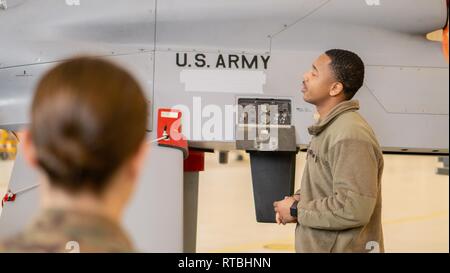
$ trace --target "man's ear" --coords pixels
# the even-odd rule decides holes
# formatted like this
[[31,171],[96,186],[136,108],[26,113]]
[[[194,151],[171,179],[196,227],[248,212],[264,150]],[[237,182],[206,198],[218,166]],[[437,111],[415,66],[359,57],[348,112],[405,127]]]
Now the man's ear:
[[330,96],[335,97],[339,95],[339,94],[343,94],[344,90],[343,84],[339,82],[334,82],[331,87],[329,93]]
[[36,168],[38,167],[36,151],[36,149],[32,140],[30,130],[26,129],[20,133],[19,136],[19,140],[20,140],[24,155],[25,160],[31,167]]

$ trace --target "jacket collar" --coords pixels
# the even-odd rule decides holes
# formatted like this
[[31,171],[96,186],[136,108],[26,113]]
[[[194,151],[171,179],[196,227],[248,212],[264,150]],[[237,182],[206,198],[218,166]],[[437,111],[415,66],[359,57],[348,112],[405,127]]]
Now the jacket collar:
[[[85,240],[93,242],[103,242],[117,246],[119,251],[130,252],[134,251],[133,246],[126,233],[119,224],[104,216],[93,213],[94,212],[79,211],[71,209],[48,208],[42,210],[27,228],[27,234],[38,234],[41,236],[35,238],[48,238],[48,236],[55,236],[55,238],[67,236],[73,237],[73,231],[82,236]],[[105,251],[110,251],[105,247]]]
[[318,135],[329,125],[340,115],[346,112],[359,110],[359,101],[357,100],[347,100],[349,101],[344,101],[340,103],[333,108],[331,110],[325,118],[326,119],[320,120],[315,124],[309,127],[308,130],[309,134],[314,136]]

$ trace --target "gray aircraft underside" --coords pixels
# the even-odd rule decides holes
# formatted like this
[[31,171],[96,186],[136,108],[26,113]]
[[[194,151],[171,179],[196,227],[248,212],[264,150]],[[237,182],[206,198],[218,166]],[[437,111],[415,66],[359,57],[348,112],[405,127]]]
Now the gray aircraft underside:
[[[125,1],[97,0],[4,0],[8,8],[0,10],[0,128],[18,129],[28,123],[28,108],[36,82],[42,74],[57,63],[74,55],[86,54],[103,57],[123,64],[138,77],[152,106],[149,139],[154,138],[157,121],[155,114],[158,108],[180,106],[191,122],[185,121],[183,128],[191,146],[199,148],[229,150],[235,148],[236,123],[225,120],[226,105],[235,105],[240,98],[270,99],[288,99],[291,103],[291,124],[295,129],[295,143],[300,147],[307,145],[310,139],[306,128],[313,123],[314,107],[303,101],[300,90],[303,73],[309,70],[314,59],[329,48],[344,48],[358,53],[366,64],[366,75],[364,84],[355,97],[360,102],[362,114],[372,126],[384,150],[396,152],[448,153],[448,108],[449,86],[448,65],[443,56],[440,43],[426,40],[426,33],[443,28],[447,21],[446,0],[193,0],[129,0]],[[141,183],[126,218],[127,227],[140,248],[146,251],[182,251],[182,201],[169,204],[175,212],[158,219],[143,219],[138,208],[147,207],[147,215],[162,214],[155,206],[167,196],[183,196],[182,154],[175,150],[154,146],[142,180],[157,177],[159,181]],[[6,205],[0,221],[0,236],[8,236],[22,227],[29,217],[19,219],[13,215],[31,215],[37,201],[37,191],[27,193],[30,201]],[[219,134],[205,136],[198,132],[211,117],[208,111],[201,117],[196,109],[201,100],[200,110],[209,105],[216,105],[221,110],[223,127]],[[23,164],[20,149],[11,182],[18,189],[28,185],[37,176]],[[167,161],[175,171],[163,177],[154,174],[168,168]]]

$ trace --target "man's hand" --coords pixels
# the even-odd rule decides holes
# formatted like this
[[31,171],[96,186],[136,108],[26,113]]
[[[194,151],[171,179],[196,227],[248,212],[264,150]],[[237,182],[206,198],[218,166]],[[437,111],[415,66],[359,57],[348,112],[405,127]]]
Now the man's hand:
[[298,199],[290,195],[290,197],[285,197],[285,199],[280,201],[274,202],[274,210],[276,213],[276,223],[281,224],[285,225],[287,223],[295,223],[297,222],[297,218],[290,215],[290,208],[294,202]]

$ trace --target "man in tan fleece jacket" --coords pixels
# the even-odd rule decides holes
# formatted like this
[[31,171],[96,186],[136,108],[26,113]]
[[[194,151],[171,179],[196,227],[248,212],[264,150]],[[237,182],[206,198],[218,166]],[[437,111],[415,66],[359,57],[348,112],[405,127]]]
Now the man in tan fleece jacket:
[[319,116],[318,122],[307,129],[312,137],[307,152],[306,163],[300,189],[294,195],[274,203],[277,223],[297,223],[296,232],[296,252],[384,252],[381,218],[381,180],[383,168],[383,158],[381,150],[373,130],[358,112],[359,104],[353,97],[364,82],[364,65],[361,59],[353,52],[337,49],[332,49],[319,56],[312,65],[312,69],[304,75],[302,92],[305,101],[315,105]]

